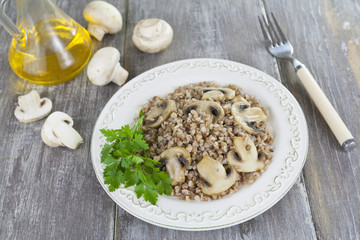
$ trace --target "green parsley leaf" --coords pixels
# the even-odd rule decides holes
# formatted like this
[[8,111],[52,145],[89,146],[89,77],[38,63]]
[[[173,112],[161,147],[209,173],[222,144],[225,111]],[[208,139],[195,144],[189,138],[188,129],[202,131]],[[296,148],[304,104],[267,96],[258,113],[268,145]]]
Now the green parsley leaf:
[[149,185],[145,184],[146,188],[144,195],[144,198],[147,202],[148,200],[151,204],[155,205],[158,199],[158,193],[154,190],[152,186],[150,187]]
[[173,180],[165,172],[161,171],[156,167],[159,163],[153,159],[149,158],[146,152],[149,148],[149,146],[143,138],[143,131],[141,129],[145,115],[141,109],[138,119],[132,129],[129,125],[125,125],[118,129],[100,129],[101,133],[105,136],[107,142],[103,147],[101,151],[101,161],[105,166],[103,174],[104,178],[104,183],[108,185],[109,191],[114,191],[122,185],[125,187],[135,186],[134,192],[138,198],[143,197],[147,201],[155,205],[158,199],[159,194],[171,195],[172,189],[171,184]]

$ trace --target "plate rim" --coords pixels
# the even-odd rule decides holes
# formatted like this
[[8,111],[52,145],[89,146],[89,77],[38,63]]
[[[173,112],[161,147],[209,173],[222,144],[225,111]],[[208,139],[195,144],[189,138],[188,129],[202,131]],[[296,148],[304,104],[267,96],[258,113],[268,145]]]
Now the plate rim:
[[[195,58],[191,59],[186,59],[168,63],[152,68],[136,76],[130,80],[116,91],[110,98],[104,106],[99,114],[93,129],[91,139],[90,148],[90,152],[92,164],[96,176],[101,185],[110,198],[119,206],[132,215],[144,221],[154,225],[171,229],[187,231],[196,231],[213,230],[233,226],[247,221],[267,211],[283,198],[294,185],[301,173],[307,158],[309,141],[308,127],[305,116],[299,103],[289,90],[279,81],[262,71],[250,66],[237,62],[229,60],[212,58]],[[123,87],[135,83],[146,76],[159,70],[173,65],[177,66],[189,61],[192,62],[211,62],[218,63],[218,62],[235,65],[246,68],[267,78],[277,82],[285,92],[286,94],[291,96],[297,106],[300,110],[301,116],[304,121],[304,140],[305,146],[303,159],[298,159],[301,161],[301,165],[298,170],[298,172],[291,183],[276,199],[267,204],[258,211],[249,216],[224,224],[212,224],[212,226],[200,227],[190,227],[176,226],[157,221],[152,220],[139,215],[134,211],[133,211],[116,199],[109,191],[102,178],[98,174],[95,165],[95,159],[99,156],[93,156],[93,145],[95,145],[95,134],[96,126],[100,125],[100,118],[104,113],[106,108],[110,102],[113,102],[113,99],[118,97],[119,93],[122,91]],[[180,84],[178,86],[188,85],[186,84]]]

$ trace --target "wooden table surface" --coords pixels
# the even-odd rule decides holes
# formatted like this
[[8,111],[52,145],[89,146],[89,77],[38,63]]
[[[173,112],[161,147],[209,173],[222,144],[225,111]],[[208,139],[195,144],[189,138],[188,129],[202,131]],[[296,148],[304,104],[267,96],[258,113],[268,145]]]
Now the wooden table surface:
[[[265,49],[257,18],[265,10],[274,12],[295,48],[295,56],[305,63],[358,142],[360,142],[360,2],[352,0],[310,0],[296,1],[280,0],[236,1],[226,0],[216,1],[110,0],[122,13],[124,24],[120,33],[105,36],[102,42],[94,41],[94,51],[105,46],[113,46],[120,50],[122,66],[130,72],[129,80],[143,72],[159,65],[182,59],[205,57],[227,59],[239,62],[257,68],[282,82],[292,93],[300,104],[305,114],[309,131],[309,149],[306,163],[300,177],[284,198],[266,212],[242,224],[219,230],[199,232],[191,232],[171,230],[148,224],[132,216],[116,205],[101,187],[95,175],[90,158],[90,142],[92,131],[98,116],[109,99],[119,88],[115,83],[99,88],[88,81],[85,71],[69,82],[53,86],[34,85],[19,78],[12,71],[8,62],[7,54],[11,36],[0,26],[0,199],[0,239],[345,239],[360,239],[360,148],[347,152],[343,151],[321,115],[298,80],[291,65],[271,57]],[[40,131],[44,120],[26,124],[17,121],[13,113],[19,96],[36,89],[40,94],[53,100],[53,110],[67,112],[74,120],[76,128],[86,141],[76,151],[65,148],[50,148],[41,142]],[[140,19],[155,17],[164,19],[174,28],[174,40],[167,50],[157,54],[146,54],[137,50],[131,40],[134,26]],[[57,4],[81,25],[87,26],[81,11],[89,1],[56,0]],[[14,20],[16,16],[16,5],[14,1],[8,5],[6,12]]]

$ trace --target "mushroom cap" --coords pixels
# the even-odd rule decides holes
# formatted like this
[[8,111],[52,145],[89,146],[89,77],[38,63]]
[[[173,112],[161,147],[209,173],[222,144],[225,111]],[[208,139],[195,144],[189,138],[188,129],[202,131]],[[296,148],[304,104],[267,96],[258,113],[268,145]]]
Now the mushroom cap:
[[210,101],[197,101],[193,102],[184,106],[183,111],[186,115],[190,113],[193,110],[203,112],[213,117],[213,121],[218,121],[222,120],[225,114],[223,109],[220,104]]
[[232,166],[239,172],[254,172],[264,168],[265,166],[265,158],[259,155],[255,145],[253,141],[249,135],[244,137],[235,137],[233,140],[235,146],[235,150],[228,152],[227,156],[227,160],[228,164]]
[[171,42],[173,38],[173,30],[169,24],[165,21],[160,19],[154,18],[148,18],[150,19],[145,19],[138,22],[135,26],[132,38],[134,45],[140,50],[144,52],[151,53],[156,53],[161,51],[167,48]]
[[181,182],[185,182],[185,171],[190,164],[191,164],[191,160],[190,153],[185,149],[181,147],[172,147],[160,153],[160,162],[165,162],[166,166],[166,171],[173,180],[172,184],[173,186]]
[[32,91],[25,95],[19,96],[18,98],[18,102],[19,106],[17,106],[14,112],[15,117],[20,121],[23,122],[33,122],[41,119],[48,115],[51,111],[52,107],[52,103],[50,99],[46,98],[40,98],[40,97],[37,91],[33,90]]
[[85,20],[92,24],[95,24],[104,28],[107,32],[112,34],[116,33],[120,31],[122,27],[122,17],[118,9],[109,3],[104,1],[93,1],[86,5],[86,6],[83,11],[83,15],[85,19]]
[[112,47],[105,47],[98,50],[94,55],[90,61],[87,68],[87,74],[89,79],[92,83],[96,85],[101,86],[108,84],[114,78],[113,74],[115,69],[119,63],[120,57],[120,52],[116,48]]
[[228,88],[208,87],[206,88],[202,88],[198,91],[202,94],[202,100],[212,99],[215,100],[220,100],[224,99],[229,100],[233,99],[235,96],[235,91],[229,88]]
[[238,177],[236,170],[231,166],[229,166],[226,168],[219,162],[215,160],[208,156],[205,156],[197,165],[197,169],[204,183],[201,189],[204,194],[211,195],[218,194],[225,191],[231,187],[235,182]]
[[145,125],[149,127],[154,128],[160,126],[161,124],[162,123],[167,120],[171,113],[175,110],[176,106],[175,101],[173,100],[165,100],[160,106],[160,107],[151,108],[147,115],[145,119]]
[[234,103],[231,108],[231,112],[234,119],[245,131],[251,134],[257,135],[263,132],[263,130],[255,127],[254,124],[256,122],[266,121],[267,117],[259,107],[250,107],[249,103],[245,100],[247,102],[239,101]]
[[82,137],[79,134],[74,128],[72,128],[74,122],[70,116],[65,113],[57,111],[50,114],[43,124],[41,131],[41,137],[44,143],[49,146],[52,147],[64,146],[68,147],[72,149],[76,149],[83,141]]

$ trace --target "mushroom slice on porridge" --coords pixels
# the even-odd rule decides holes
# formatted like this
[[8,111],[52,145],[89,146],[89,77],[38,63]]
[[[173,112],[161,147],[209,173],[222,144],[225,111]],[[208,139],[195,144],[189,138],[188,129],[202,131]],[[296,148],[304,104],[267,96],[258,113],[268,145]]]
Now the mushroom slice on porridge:
[[159,168],[166,166],[166,171],[173,180],[172,184],[173,186],[181,182],[185,182],[185,171],[187,168],[191,163],[191,158],[189,152],[185,149],[181,147],[172,147],[160,153]]
[[231,113],[237,123],[248,133],[255,135],[257,135],[263,132],[264,130],[256,127],[256,123],[258,123],[267,119],[267,117],[261,109],[262,108],[256,107],[250,107],[250,105],[244,98],[243,100],[233,103],[231,107]]
[[203,193],[209,195],[213,195],[221,193],[225,191],[231,187],[235,182],[238,177],[238,174],[235,169],[231,166],[224,167],[221,163],[206,155],[197,165],[197,169],[203,181],[203,185],[201,189]]
[[147,115],[145,119],[145,125],[151,128],[154,128],[159,126],[166,120],[167,120],[170,115],[175,109],[175,101],[171,100],[166,100],[161,103],[159,107],[155,107],[151,108]]
[[215,100],[224,100],[222,99],[230,100],[234,98],[235,96],[235,91],[229,88],[228,88],[209,87],[205,88],[201,88],[199,91],[202,95],[202,100],[206,100],[210,99]]
[[233,140],[235,146],[234,150],[228,152],[227,156],[227,160],[228,164],[232,166],[239,172],[254,172],[263,169],[265,166],[265,159],[262,154],[258,154],[258,152],[254,143],[250,136],[243,137],[235,137]]
[[207,114],[211,116],[213,121],[219,121],[223,119],[224,115],[224,111],[221,105],[215,102],[209,101],[195,101],[185,106],[183,112],[187,115],[193,110],[202,112]]

